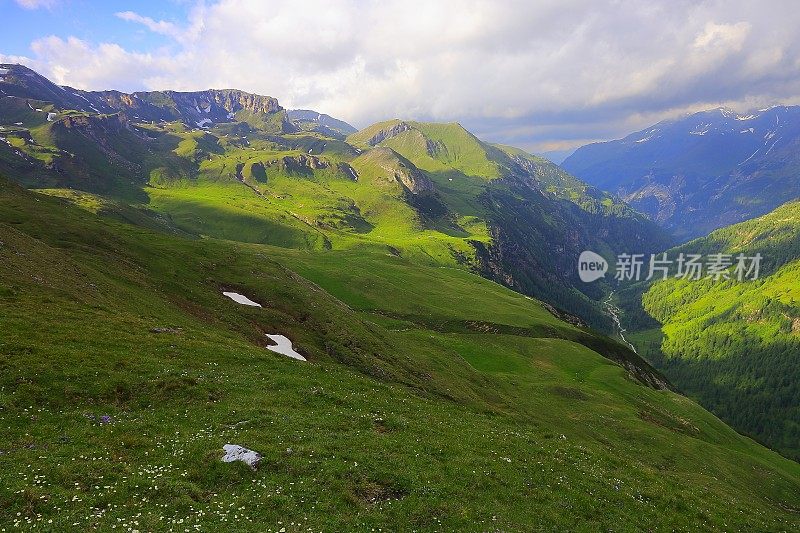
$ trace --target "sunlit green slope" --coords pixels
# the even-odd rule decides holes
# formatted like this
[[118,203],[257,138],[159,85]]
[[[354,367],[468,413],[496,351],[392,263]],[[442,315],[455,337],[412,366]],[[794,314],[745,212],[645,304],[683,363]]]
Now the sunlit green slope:
[[[608,358],[624,347],[557,320],[537,302],[462,270],[419,265],[392,253],[345,250],[323,253],[209,239],[189,239],[139,228],[0,181],[0,425],[4,428],[0,459],[0,528],[89,529],[223,529],[231,531],[389,529],[449,530],[612,529],[795,529],[800,501],[800,467],[739,435],[685,397],[646,386]],[[220,461],[223,443],[243,444],[265,455],[258,471]],[[265,332],[287,335],[310,362],[299,362],[265,350]],[[235,290],[264,305],[260,308],[241,306],[220,295],[222,290]]]
[[320,251],[362,249],[385,251],[423,264],[455,267],[471,271],[546,301],[596,327],[608,329],[610,321],[596,302],[603,289],[578,282],[574,266],[578,255],[586,248],[610,255],[621,250],[654,251],[669,242],[653,224],[605,194],[587,186],[549,162],[513,148],[486,144],[459,125],[395,121],[382,122],[347,137],[293,122],[275,99],[232,90],[183,93],[168,91],[127,94],[111,91],[90,92],[58,87],[22,66],[4,65],[9,72],[0,83],[6,97],[0,98],[0,171],[25,186],[72,199],[86,193],[138,212],[154,212],[173,228],[194,235]]

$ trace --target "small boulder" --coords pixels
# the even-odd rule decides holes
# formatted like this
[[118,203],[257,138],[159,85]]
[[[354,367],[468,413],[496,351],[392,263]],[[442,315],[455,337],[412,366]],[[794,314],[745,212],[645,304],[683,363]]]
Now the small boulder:
[[150,329],[150,333],[161,334],[165,333],[174,334],[179,334],[182,332],[182,328],[166,327],[155,327]]
[[261,454],[252,450],[233,444],[227,444],[223,446],[224,451],[226,452],[222,459],[223,462],[228,462],[241,461],[248,465],[251,469],[256,470],[262,458]]

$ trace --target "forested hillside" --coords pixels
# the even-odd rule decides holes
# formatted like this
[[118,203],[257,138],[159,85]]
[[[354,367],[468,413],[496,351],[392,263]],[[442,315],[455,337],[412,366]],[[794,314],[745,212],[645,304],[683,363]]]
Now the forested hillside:
[[763,257],[759,279],[752,281],[702,279],[698,281],[673,279],[627,289],[621,296],[627,303],[627,315],[633,317],[639,312],[635,303],[643,288],[643,309],[658,322],[629,320],[629,328],[638,331],[632,338],[642,354],[666,373],[676,385],[738,429],[795,458],[800,457],[800,385],[795,377],[800,373],[800,202],[791,202],[760,218],[720,230],[669,252],[673,257],[681,252],[709,254],[721,252]]

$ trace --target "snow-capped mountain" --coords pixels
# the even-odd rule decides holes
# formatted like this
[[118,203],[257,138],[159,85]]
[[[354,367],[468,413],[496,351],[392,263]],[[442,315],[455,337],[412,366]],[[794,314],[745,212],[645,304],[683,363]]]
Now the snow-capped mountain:
[[587,145],[579,149],[562,163],[563,168],[593,185],[613,192],[683,238],[691,238],[705,234],[716,228],[764,214],[784,202],[800,196],[800,151],[800,106],[776,106],[741,114],[724,107],[689,115],[678,120],[664,121],[618,140]]

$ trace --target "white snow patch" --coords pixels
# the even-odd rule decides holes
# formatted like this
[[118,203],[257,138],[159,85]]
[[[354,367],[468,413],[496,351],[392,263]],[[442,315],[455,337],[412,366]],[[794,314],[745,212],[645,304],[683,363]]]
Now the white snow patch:
[[780,139],[781,138],[776,138],[772,145],[771,145],[767,151],[764,155],[768,155]]
[[198,105],[195,105],[195,110],[196,108],[197,113],[201,113],[201,111]]
[[198,122],[196,122],[196,123],[198,127],[202,128],[207,124],[213,123],[211,119],[205,118]]
[[35,111],[39,112],[43,112],[43,109],[39,108],[36,108]]
[[769,141],[771,139],[775,136],[776,132],[772,131],[771,131],[764,135],[764,137],[765,141]]
[[53,112],[49,112],[47,115],[47,121],[50,122],[54,121],[54,120],[57,115],[57,113]]
[[652,136],[653,135],[651,135],[635,141],[635,143],[643,143],[648,141],[651,140]]
[[28,100],[27,102],[26,100],[27,106],[28,104],[29,109],[33,110],[34,109]]
[[245,296],[235,292],[223,292],[222,294],[227,297],[231,299],[237,303],[244,305],[256,307],[262,307],[260,304],[251,300]]
[[0,75],[4,75],[8,73],[9,71],[9,69],[4,68],[0,68]]
[[754,128],[750,127],[752,128],[744,129],[746,130],[742,130],[738,133],[744,134],[745,133],[754,133]]
[[267,349],[280,354],[302,361],[307,361],[307,359],[293,349],[291,341],[285,336],[278,334],[267,334],[265,335],[277,344],[273,346],[267,346]]
[[204,108],[204,110],[203,110],[206,114],[210,113],[211,107],[209,103],[208,107]]
[[15,122],[14,124],[18,126],[22,126],[23,124],[23,122]]
[[228,120],[229,119],[233,119],[235,115],[235,113],[231,112],[230,111],[227,115]]
[[760,150],[760,148],[758,149],[746,159],[740,163],[738,164],[741,165],[745,163],[754,157]]
[[757,115],[750,114],[745,116],[736,115],[735,120],[742,121],[753,120],[751,119],[757,118]]
[[251,469],[255,470],[260,462],[262,458],[261,454],[252,450],[243,447],[239,445],[227,444],[222,447],[226,454],[222,457],[222,461],[228,463],[230,462],[241,461],[248,465]]
[[349,173],[351,177],[354,181],[358,181],[358,176],[354,169],[348,165],[344,169]]

